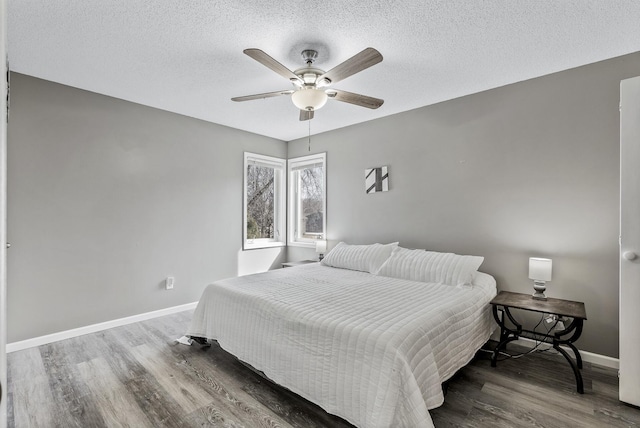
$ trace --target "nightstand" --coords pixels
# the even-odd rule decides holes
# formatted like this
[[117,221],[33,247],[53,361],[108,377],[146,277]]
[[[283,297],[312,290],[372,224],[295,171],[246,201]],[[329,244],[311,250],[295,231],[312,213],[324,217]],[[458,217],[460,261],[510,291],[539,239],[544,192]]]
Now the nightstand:
[[[550,298],[546,300],[535,300],[528,294],[517,293],[502,291],[491,301],[493,316],[501,329],[499,345],[495,348],[491,361],[491,366],[496,367],[497,358],[499,353],[506,348],[507,343],[523,337],[551,344],[569,363],[575,375],[578,393],[584,393],[582,376],[580,370],[582,366],[582,359],[578,350],[573,344],[578,340],[582,332],[584,319],[586,321],[586,312],[584,303],[580,302]],[[570,322],[563,330],[550,332],[546,334],[524,329],[510,312],[512,308],[571,318]],[[575,362],[569,354],[561,345],[564,345],[571,349],[575,356]],[[504,316],[498,316],[500,308]],[[507,325],[508,319],[511,325]]]
[[298,266],[311,263],[315,263],[318,261],[312,260],[301,260],[303,261],[288,262],[282,263],[282,268],[285,268]]

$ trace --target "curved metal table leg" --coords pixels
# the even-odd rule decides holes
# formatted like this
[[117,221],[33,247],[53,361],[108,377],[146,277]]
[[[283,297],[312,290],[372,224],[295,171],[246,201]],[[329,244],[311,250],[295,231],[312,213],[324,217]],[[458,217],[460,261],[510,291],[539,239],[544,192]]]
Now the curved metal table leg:
[[515,325],[516,331],[507,327],[503,317],[502,320],[498,315],[498,308],[494,304],[492,310],[494,318],[501,329],[500,338],[501,340],[494,350],[491,360],[491,367],[496,367],[497,358],[501,350],[506,349],[506,345],[510,342],[518,339],[518,336],[521,331],[522,327],[514,318],[507,307],[503,307],[503,311],[509,319]]
[[[554,347],[561,345],[566,345],[573,351],[578,368],[581,369],[583,368],[582,358],[577,348],[573,344],[581,335],[583,327],[583,319],[573,319],[572,321],[566,329],[555,333],[554,336]],[[572,333],[570,337],[566,339],[561,339],[561,336],[567,335]]]
[[[583,320],[574,318],[567,328],[554,334],[553,344],[553,348],[562,354],[572,367],[576,380],[577,390],[580,394],[584,394],[583,381],[582,376],[580,371],[583,367],[582,359],[578,349],[573,344],[581,335],[583,327]],[[561,345],[565,345],[570,348],[575,356],[575,363],[574,361],[567,352],[560,347]],[[562,340],[561,337],[569,334],[572,336]]]
[[511,336],[501,341],[495,349],[494,349],[491,361],[491,367],[496,367],[497,359],[498,356],[500,351],[505,347],[506,347],[506,344],[510,342],[518,339],[518,337],[516,336]]
[[566,343],[567,346],[572,349],[573,353],[574,353],[577,366],[579,369],[583,369],[582,359],[580,354],[577,348],[571,343]]
[[[562,354],[569,363],[574,373],[576,379],[577,389],[577,393],[584,394],[583,380],[579,368],[567,352],[558,345],[554,343],[554,347],[558,352]],[[573,350],[576,347],[571,346]],[[576,350],[576,355],[579,355]]]

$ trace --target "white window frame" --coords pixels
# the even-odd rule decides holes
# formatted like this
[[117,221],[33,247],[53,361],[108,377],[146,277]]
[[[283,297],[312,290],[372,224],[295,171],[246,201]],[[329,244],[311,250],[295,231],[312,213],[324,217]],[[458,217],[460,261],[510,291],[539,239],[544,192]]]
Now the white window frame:
[[[326,152],[306,156],[289,159],[287,163],[288,191],[288,199],[289,203],[288,214],[288,245],[315,248],[315,242],[319,239],[326,239],[327,223],[327,181]],[[298,237],[297,229],[299,225],[300,200],[298,198],[298,181],[295,177],[296,170],[302,167],[315,164],[322,164],[324,170],[323,179],[323,232],[315,238],[310,238]]]
[[[248,152],[244,152],[243,187],[243,250],[247,250],[274,247],[281,247],[286,245],[286,178],[285,174],[286,168],[286,159],[269,156]],[[247,234],[247,172],[248,166],[253,163],[261,166],[274,168],[274,218],[275,238],[248,239]]]

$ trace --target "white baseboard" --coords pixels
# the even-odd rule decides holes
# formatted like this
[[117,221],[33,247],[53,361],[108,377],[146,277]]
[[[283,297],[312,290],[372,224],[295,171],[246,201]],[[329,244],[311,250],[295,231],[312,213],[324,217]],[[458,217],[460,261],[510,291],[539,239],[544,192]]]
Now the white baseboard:
[[[614,369],[619,370],[619,359],[581,350],[579,351],[583,361]],[[537,342],[531,339],[521,337],[521,338],[509,343],[514,343],[529,348],[534,348]],[[552,347],[552,345],[544,343],[539,346],[539,349],[547,349]],[[573,355],[572,351],[567,347],[561,347],[569,353],[569,355]]]
[[7,353],[14,352],[50,343],[75,337],[137,322],[159,317],[175,313],[193,309],[197,306],[197,302],[185,304],[131,316],[77,328],[11,343],[6,344],[6,349]]

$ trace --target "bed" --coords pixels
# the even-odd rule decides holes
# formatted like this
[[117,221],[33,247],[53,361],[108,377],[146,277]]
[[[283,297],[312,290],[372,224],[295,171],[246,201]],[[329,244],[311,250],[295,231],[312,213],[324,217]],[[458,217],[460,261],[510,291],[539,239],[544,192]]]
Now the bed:
[[427,260],[407,261],[407,251],[423,260],[425,251],[402,249],[395,244],[384,248],[390,254],[374,257],[344,257],[330,252],[322,262],[218,281],[206,288],[199,302],[187,335],[216,340],[222,348],[264,373],[266,377],[359,427],[433,427],[428,410],[439,406],[445,401],[441,384],[470,361],[492,333],[493,325],[488,302],[497,294],[494,277],[475,271],[482,261],[443,263],[439,253]]

